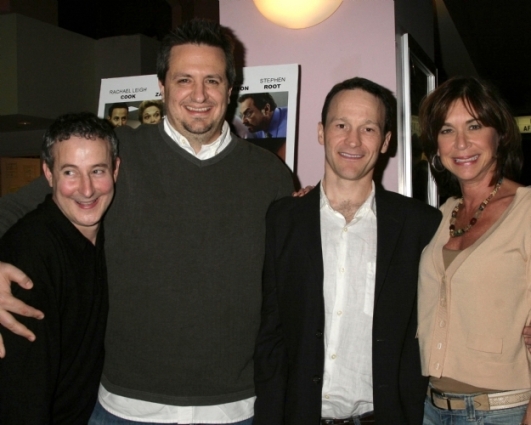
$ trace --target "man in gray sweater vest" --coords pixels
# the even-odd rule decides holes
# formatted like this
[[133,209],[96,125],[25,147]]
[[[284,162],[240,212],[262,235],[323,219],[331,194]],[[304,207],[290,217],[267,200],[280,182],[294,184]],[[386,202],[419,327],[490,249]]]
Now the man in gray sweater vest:
[[[219,25],[203,21],[191,21],[178,28],[163,40],[157,63],[157,73],[167,112],[167,118],[157,125],[118,129],[122,167],[114,201],[106,217],[106,243],[110,309],[105,343],[106,355],[99,396],[90,424],[165,423],[251,424],[254,404],[253,351],[260,318],[262,265],[264,255],[265,215],[270,203],[292,192],[292,180],[288,169],[273,155],[232,135],[224,119],[235,75],[231,39]],[[24,190],[0,201],[0,231],[4,231],[28,208],[42,198],[45,182],[37,181]],[[6,295],[8,301],[0,302],[0,323],[21,335],[32,339],[31,333],[16,322],[7,311],[40,318],[39,312],[15,302]],[[31,286],[21,272],[5,264],[0,271],[0,295],[9,292],[9,280],[27,288]]]

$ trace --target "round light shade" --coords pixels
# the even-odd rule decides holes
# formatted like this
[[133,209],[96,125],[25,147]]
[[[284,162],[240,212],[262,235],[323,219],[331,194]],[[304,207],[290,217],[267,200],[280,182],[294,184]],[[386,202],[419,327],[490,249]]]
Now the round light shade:
[[333,14],[344,0],[253,0],[259,11],[269,20],[281,26],[294,29],[306,28],[317,24],[323,21]]

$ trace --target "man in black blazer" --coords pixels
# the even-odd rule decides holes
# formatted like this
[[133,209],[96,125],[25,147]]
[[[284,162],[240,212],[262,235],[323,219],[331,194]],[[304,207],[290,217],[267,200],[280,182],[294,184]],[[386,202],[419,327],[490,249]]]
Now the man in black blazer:
[[262,322],[256,348],[255,365],[256,400],[254,425],[380,424],[421,424],[427,381],[421,376],[418,341],[415,337],[417,325],[416,300],[419,256],[440,223],[440,212],[418,201],[375,187],[372,177],[379,154],[386,152],[391,136],[393,96],[389,90],[364,78],[352,78],[336,85],[326,97],[318,130],[319,141],[325,148],[325,173],[322,182],[303,198],[285,198],[272,205],[268,215]]

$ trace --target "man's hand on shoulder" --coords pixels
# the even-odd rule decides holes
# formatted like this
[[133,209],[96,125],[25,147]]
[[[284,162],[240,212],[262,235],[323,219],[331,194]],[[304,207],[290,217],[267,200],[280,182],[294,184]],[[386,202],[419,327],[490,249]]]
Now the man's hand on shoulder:
[[293,192],[292,195],[294,197],[302,197],[304,196],[315,187],[313,186],[307,186],[304,188],[302,188],[298,191]]
[[[35,335],[30,330],[15,319],[11,313],[33,318],[38,319],[42,319],[45,315],[40,311],[27,305],[12,295],[11,290],[11,282],[15,282],[21,287],[27,290],[33,288],[33,283],[25,273],[11,264],[0,262],[0,324],[9,331],[26,338],[31,341],[35,341]],[[2,338],[0,333],[0,358],[4,357],[6,353]]]

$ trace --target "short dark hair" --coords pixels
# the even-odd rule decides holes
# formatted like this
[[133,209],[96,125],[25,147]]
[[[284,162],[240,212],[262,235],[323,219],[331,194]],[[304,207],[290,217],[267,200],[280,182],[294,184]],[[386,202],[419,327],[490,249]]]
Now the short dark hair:
[[337,84],[330,90],[325,99],[321,114],[321,122],[323,126],[325,126],[328,112],[331,102],[336,95],[341,92],[347,90],[354,90],[358,89],[370,93],[380,100],[383,104],[385,109],[384,134],[392,130],[393,126],[394,106],[396,101],[392,92],[388,89],[374,82],[364,78],[357,77],[346,80]]
[[146,109],[150,107],[154,107],[158,108],[160,112],[161,118],[164,116],[164,112],[163,103],[161,100],[147,100],[140,103],[138,110],[138,118],[141,123],[143,123],[143,114],[145,110]]
[[124,102],[122,102],[112,103],[108,110],[108,116],[112,118],[112,114],[115,109],[125,109],[128,111],[129,111],[128,106],[128,104]]
[[433,167],[432,162],[438,151],[438,135],[446,119],[449,110],[456,101],[461,100],[470,114],[482,124],[495,129],[499,137],[499,141],[496,156],[496,171],[491,182],[492,185],[503,176],[516,181],[520,174],[523,163],[523,156],[520,132],[508,106],[494,87],[485,81],[474,77],[454,77],[442,84],[424,99],[421,105],[419,113],[419,121],[421,129],[421,139],[425,155],[430,163],[431,170],[440,188],[444,190],[450,196],[461,196],[461,190],[457,178],[447,170],[439,171]]
[[219,48],[223,50],[226,63],[226,77],[228,81],[229,87],[233,86],[236,76],[233,51],[234,51],[234,45],[233,40],[227,29],[212,21],[201,19],[192,19],[175,28],[174,30],[165,36],[161,43],[158,54],[157,61],[157,75],[160,82],[164,85],[166,76],[169,69],[169,61],[172,47],[187,44],[205,45]]
[[237,101],[241,103],[248,99],[252,99],[256,107],[261,111],[269,103],[271,110],[275,110],[277,108],[277,104],[270,93],[248,93],[240,96]]
[[72,113],[63,115],[57,118],[46,131],[44,134],[41,149],[41,158],[51,171],[54,165],[54,159],[52,149],[55,144],[69,139],[74,136],[80,137],[93,140],[97,138],[103,139],[109,143],[113,167],[114,167],[118,156],[118,140],[115,134],[113,127],[107,120],[99,118],[95,114],[88,112],[83,112],[79,113]]

